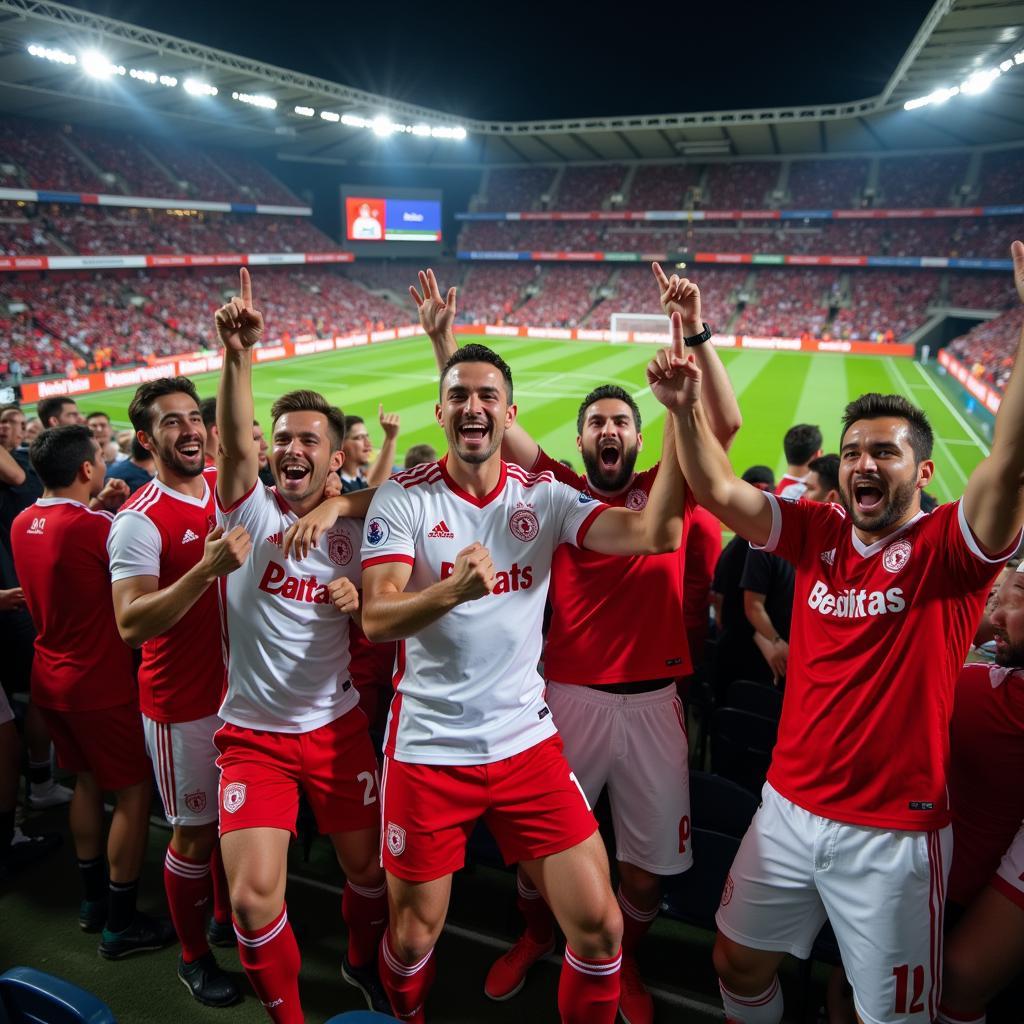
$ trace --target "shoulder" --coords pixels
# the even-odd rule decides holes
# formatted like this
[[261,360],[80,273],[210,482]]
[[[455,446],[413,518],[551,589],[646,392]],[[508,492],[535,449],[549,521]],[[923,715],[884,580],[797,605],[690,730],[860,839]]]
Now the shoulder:
[[564,489],[570,486],[557,480],[553,472],[549,470],[542,470],[538,472],[528,471],[517,465],[509,463],[506,467],[507,480],[528,489],[541,485],[553,485]]
[[378,493],[393,484],[398,487],[406,490],[438,482],[442,479],[442,472],[438,462],[421,464],[396,474],[391,477],[382,485]]
[[217,470],[215,465],[211,465],[204,468],[202,474],[211,488],[215,486],[217,478]]
[[135,513],[145,516],[160,500],[163,494],[162,490],[151,480],[147,485],[143,486],[130,497],[121,508],[117,514],[118,518],[129,513]]

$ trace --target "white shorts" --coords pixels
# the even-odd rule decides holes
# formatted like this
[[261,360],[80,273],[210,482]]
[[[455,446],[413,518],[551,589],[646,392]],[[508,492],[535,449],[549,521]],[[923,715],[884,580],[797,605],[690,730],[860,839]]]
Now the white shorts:
[[15,716],[6,694],[2,687],[0,687],[0,725],[14,720]]
[[200,826],[218,821],[218,800],[219,770],[215,762],[219,753],[213,742],[213,736],[224,722],[216,715],[184,723],[158,723],[142,714],[147,751],[154,767],[157,784],[168,822],[176,826]]
[[1021,826],[1003,857],[991,884],[996,889],[1024,910],[1024,822]]
[[596,688],[548,682],[546,700],[563,743],[565,756],[592,807],[605,785],[608,789],[617,848],[616,859],[659,875],[680,874],[692,865],[688,771],[688,746],[681,704],[674,683],[648,693],[626,695],[606,692]]
[[720,932],[733,941],[755,949],[787,952],[806,959],[827,916],[834,930],[858,1013],[865,1024],[925,1023],[935,1019],[942,971],[943,903],[952,847],[952,827],[930,832],[894,831],[846,824],[817,816],[786,799],[766,783],[762,792],[762,802],[740,846],[726,882],[716,919]]

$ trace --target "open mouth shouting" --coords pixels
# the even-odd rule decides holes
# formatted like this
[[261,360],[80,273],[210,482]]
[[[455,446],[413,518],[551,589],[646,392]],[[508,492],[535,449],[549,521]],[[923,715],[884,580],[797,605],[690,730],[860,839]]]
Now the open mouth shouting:
[[598,456],[600,464],[603,470],[610,474],[616,473],[621,466],[622,458],[622,447],[615,439],[605,439],[598,444]]
[[472,450],[479,450],[487,444],[491,433],[490,425],[487,421],[472,419],[474,420],[465,420],[459,425],[457,433],[460,440],[464,446]]
[[885,491],[882,485],[877,479],[866,477],[855,481],[853,485],[853,497],[856,510],[861,516],[870,517],[878,514],[883,510],[885,503]]
[[202,444],[198,438],[180,439],[175,446],[176,453],[186,462],[191,462],[197,460],[202,460],[204,452]]
[[298,492],[305,489],[312,471],[312,467],[307,461],[295,458],[291,458],[281,463],[279,473],[279,487],[286,492]]

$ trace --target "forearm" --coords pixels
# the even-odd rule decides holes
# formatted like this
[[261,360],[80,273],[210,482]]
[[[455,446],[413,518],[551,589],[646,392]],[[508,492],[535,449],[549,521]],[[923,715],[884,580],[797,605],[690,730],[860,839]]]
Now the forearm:
[[166,632],[178,623],[206,591],[212,580],[198,564],[168,587],[137,597],[118,614],[118,627],[123,640],[132,647],[139,647],[144,643]]
[[640,516],[645,538],[651,550],[661,552],[677,550],[682,542],[683,510],[685,499],[685,483],[676,454],[676,414],[668,412],[664,429],[662,452],[657,475],[647,503]]
[[453,331],[446,330],[428,335],[431,342],[437,366],[439,372],[459,347]]
[[6,448],[0,446],[0,483],[9,486],[20,486],[25,482],[26,476],[22,468]]
[[382,445],[377,458],[367,473],[366,479],[369,486],[374,488],[380,486],[390,477],[395,460],[396,444],[396,439],[386,437]]
[[365,601],[362,611],[362,629],[371,642],[383,642],[408,638],[436,621],[460,603],[453,586],[447,581],[442,580],[422,591],[409,593],[396,591],[390,591],[374,595]]
[[712,343],[708,341],[691,350],[698,366],[702,371],[702,401],[711,431],[724,448],[728,450],[735,435],[742,425],[742,417],[732,385],[723,363]]
[[697,405],[683,411],[676,419],[675,444],[682,473],[697,502],[712,512],[729,525],[728,520],[719,512],[728,510],[727,506],[737,479],[725,451],[712,432],[704,405]]
[[226,349],[224,355],[217,400],[217,421],[220,437],[220,446],[228,460],[236,463],[247,459],[256,448],[253,436],[254,406],[252,390],[252,350],[248,349],[242,352]]
[[744,591],[744,609],[746,617],[757,633],[770,643],[776,642],[780,635],[779,631],[775,628],[767,612],[763,599],[755,598],[752,591]]

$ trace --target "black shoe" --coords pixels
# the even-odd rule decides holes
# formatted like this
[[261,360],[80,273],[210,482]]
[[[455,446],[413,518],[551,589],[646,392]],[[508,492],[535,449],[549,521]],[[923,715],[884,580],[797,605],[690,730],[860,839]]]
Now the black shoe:
[[104,926],[98,952],[104,959],[117,960],[137,953],[161,949],[176,941],[177,937],[171,922],[164,918],[152,918],[140,912],[126,929],[114,933]]
[[91,901],[83,899],[80,903],[78,920],[80,928],[87,933],[97,933],[103,930],[107,915],[107,900]]
[[185,963],[183,956],[179,955],[177,974],[182,983],[188,988],[193,998],[201,1004],[213,1007],[225,1007],[233,1004],[241,998],[241,993],[233,980],[218,965],[212,953],[209,952],[191,963]]
[[215,918],[211,917],[206,930],[207,941],[212,946],[223,948],[234,948],[237,944],[237,937],[232,922],[218,923]]
[[391,1015],[393,1011],[379,978],[376,960],[372,960],[367,964],[361,967],[354,967],[350,962],[346,954],[342,961],[342,977],[349,984],[359,989],[362,993],[370,1010]]

